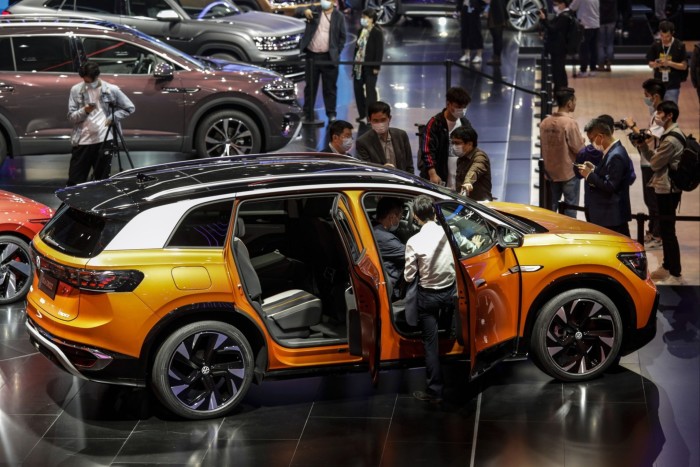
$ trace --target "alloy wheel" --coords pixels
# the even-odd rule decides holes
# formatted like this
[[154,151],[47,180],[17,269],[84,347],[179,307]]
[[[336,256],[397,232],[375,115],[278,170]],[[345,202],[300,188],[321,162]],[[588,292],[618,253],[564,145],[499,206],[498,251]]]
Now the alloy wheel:
[[254,141],[254,136],[250,129],[241,121],[234,118],[225,118],[215,122],[207,131],[205,139],[206,151],[207,156],[214,157],[247,154],[252,152]]
[[543,4],[538,0],[510,0],[507,5],[507,13],[509,22],[514,29],[516,30],[525,32],[534,30],[539,22],[539,11],[543,8]]

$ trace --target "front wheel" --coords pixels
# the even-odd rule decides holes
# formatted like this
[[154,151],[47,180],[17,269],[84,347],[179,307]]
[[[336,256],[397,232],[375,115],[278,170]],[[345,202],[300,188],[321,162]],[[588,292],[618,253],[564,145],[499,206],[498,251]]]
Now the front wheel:
[[518,31],[527,32],[532,31],[539,25],[539,12],[545,5],[539,0],[509,0],[506,7],[508,21],[511,27]]
[[254,121],[249,116],[239,111],[226,110],[212,113],[202,121],[197,130],[195,146],[198,156],[202,158],[259,153],[262,145],[260,130]]
[[2,235],[0,238],[0,305],[11,303],[24,299],[32,282],[33,272],[29,245],[23,240],[14,236]]
[[393,25],[400,19],[401,15],[399,11],[400,0],[368,0],[365,8],[376,10],[378,14],[376,22],[380,25]]
[[582,381],[600,376],[616,359],[619,353],[623,336],[621,319],[616,306],[607,296],[595,290],[589,289],[574,289],[558,295],[545,304],[536,320],[531,338],[531,348],[539,366],[551,376],[564,381]]
[[190,324],[178,329],[163,342],[154,361],[151,378],[155,394],[168,409],[177,415],[189,419],[205,419],[225,416],[244,398],[252,381],[254,359],[252,350],[245,336],[235,327],[226,323],[215,321],[203,321]]

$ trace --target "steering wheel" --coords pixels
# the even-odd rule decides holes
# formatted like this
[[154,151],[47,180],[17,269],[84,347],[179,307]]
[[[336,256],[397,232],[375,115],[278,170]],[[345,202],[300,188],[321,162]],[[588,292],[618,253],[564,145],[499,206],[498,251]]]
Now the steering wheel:
[[145,54],[141,53],[138,57],[131,74],[150,74],[157,61],[156,56],[152,54]]

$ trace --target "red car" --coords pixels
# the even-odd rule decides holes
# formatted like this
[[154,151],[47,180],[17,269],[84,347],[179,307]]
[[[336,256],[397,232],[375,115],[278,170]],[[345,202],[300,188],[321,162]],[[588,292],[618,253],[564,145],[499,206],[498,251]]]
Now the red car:
[[29,244],[34,236],[40,231],[53,214],[53,210],[45,205],[19,195],[0,190],[0,305],[10,303],[24,299],[31,285],[33,274],[33,265],[30,259],[30,251]]

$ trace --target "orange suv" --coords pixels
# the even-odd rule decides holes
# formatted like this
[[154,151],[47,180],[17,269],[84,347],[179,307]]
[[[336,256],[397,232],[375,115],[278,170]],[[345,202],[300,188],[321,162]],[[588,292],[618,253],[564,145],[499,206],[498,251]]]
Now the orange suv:
[[[628,237],[536,207],[503,203],[479,204],[409,174],[338,155],[276,154],[190,161],[130,170],[105,180],[58,190],[63,205],[32,243],[36,272],[28,299],[26,324],[34,346],[70,373],[92,381],[150,387],[169,410],[185,418],[198,419],[227,415],[244,397],[251,383],[267,378],[324,371],[366,370],[376,379],[380,369],[422,363],[423,347],[418,330],[406,323],[405,304],[390,291],[372,227],[378,199],[388,196],[402,200],[405,212],[396,234],[403,243],[417,231],[410,214],[412,200],[421,193],[434,198],[439,222],[447,232],[457,271],[455,311],[440,322],[440,353],[446,358],[469,359],[473,378],[502,360],[530,355],[547,374],[567,382],[597,377],[620,356],[645,344],[655,334],[657,291],[649,278],[644,248]],[[479,246],[464,240],[476,234],[484,240]]]

